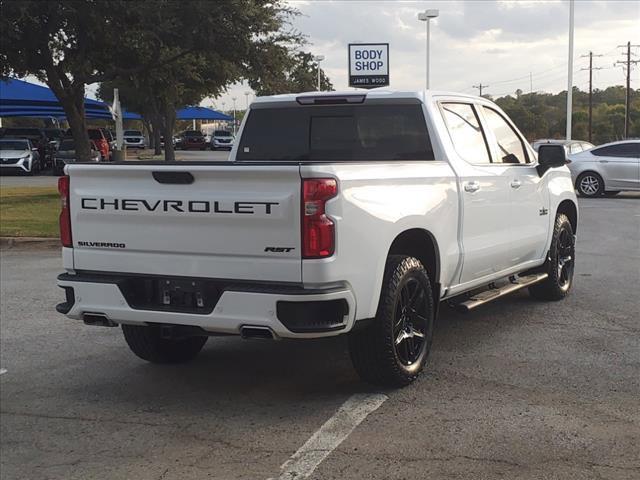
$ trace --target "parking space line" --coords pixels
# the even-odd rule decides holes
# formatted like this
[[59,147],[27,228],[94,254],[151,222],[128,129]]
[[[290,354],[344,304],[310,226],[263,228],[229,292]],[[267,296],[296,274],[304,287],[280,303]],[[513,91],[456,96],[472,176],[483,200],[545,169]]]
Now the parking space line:
[[277,480],[286,480],[306,478],[311,475],[318,465],[336,448],[340,445],[361,422],[371,413],[377,409],[389,398],[383,394],[355,394],[348,399],[336,412],[333,416],[324,423],[307,441],[300,449],[281,466],[281,473]]
[[7,373],[7,369],[1,368],[0,369],[0,375],[2,375],[6,373]]

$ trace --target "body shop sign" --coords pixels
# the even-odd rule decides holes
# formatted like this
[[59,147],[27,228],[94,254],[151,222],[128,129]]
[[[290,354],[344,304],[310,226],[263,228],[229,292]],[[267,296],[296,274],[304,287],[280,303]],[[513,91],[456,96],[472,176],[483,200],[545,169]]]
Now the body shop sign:
[[371,44],[348,44],[349,58],[349,87],[371,88],[385,86],[389,85],[389,43],[373,43]]

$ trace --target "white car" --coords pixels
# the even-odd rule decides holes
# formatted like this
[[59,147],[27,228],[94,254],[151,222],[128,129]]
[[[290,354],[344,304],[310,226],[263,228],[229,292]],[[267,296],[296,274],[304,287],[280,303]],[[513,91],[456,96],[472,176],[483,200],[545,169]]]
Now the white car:
[[640,140],[628,140],[610,143],[578,153],[569,155],[569,167],[576,190],[581,195],[587,197],[596,197],[602,195],[614,195],[624,190],[636,191],[640,190]]
[[211,150],[224,149],[232,150],[234,143],[234,137],[232,132],[224,130],[216,130],[212,132],[210,140],[210,146]]
[[60,220],[64,273],[57,278],[67,298],[56,310],[91,325],[121,326],[130,349],[141,358],[156,363],[184,362],[196,357],[209,336],[223,334],[254,338],[312,338],[348,334],[352,362],[363,379],[376,384],[401,387],[413,381],[423,368],[431,347],[434,319],[443,300],[465,312],[524,287],[537,299],[560,300],[568,294],[573,282],[578,206],[562,145],[541,145],[538,156],[499,106],[484,98],[444,92],[396,92],[376,90],[281,95],[254,100],[228,161],[70,165],[58,188],[64,200]]
[[0,171],[5,172],[11,171],[31,175],[38,173],[42,168],[40,159],[37,148],[32,145],[31,141],[27,139],[8,138],[6,139],[0,139]]
[[135,130],[124,130],[124,146],[130,148],[136,148],[145,149],[145,138],[141,131]]

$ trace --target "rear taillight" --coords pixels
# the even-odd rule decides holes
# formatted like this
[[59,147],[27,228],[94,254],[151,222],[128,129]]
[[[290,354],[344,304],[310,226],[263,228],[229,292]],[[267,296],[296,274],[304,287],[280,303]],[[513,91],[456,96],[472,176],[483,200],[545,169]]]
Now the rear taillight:
[[61,210],[59,219],[60,231],[60,236],[61,242],[64,247],[72,247],[71,223],[70,206],[70,176],[63,176],[58,179],[58,189],[61,201]]
[[333,255],[335,247],[334,223],[325,213],[326,202],[337,195],[337,183],[335,179],[329,178],[315,178],[311,179],[303,179],[302,188],[302,258],[324,258]]

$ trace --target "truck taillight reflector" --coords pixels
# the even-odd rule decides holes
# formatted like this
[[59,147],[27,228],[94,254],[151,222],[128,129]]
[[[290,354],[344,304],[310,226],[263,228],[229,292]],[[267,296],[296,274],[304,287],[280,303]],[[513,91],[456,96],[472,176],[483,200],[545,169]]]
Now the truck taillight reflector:
[[337,195],[337,181],[332,178],[314,178],[310,179],[303,179],[302,188],[302,257],[308,259],[330,257],[335,252],[335,240],[334,223],[325,213],[325,205],[327,201]]
[[61,210],[59,219],[60,231],[60,236],[61,242],[64,247],[72,247],[71,225],[70,204],[70,176],[61,176],[58,181],[58,189],[61,201]]

